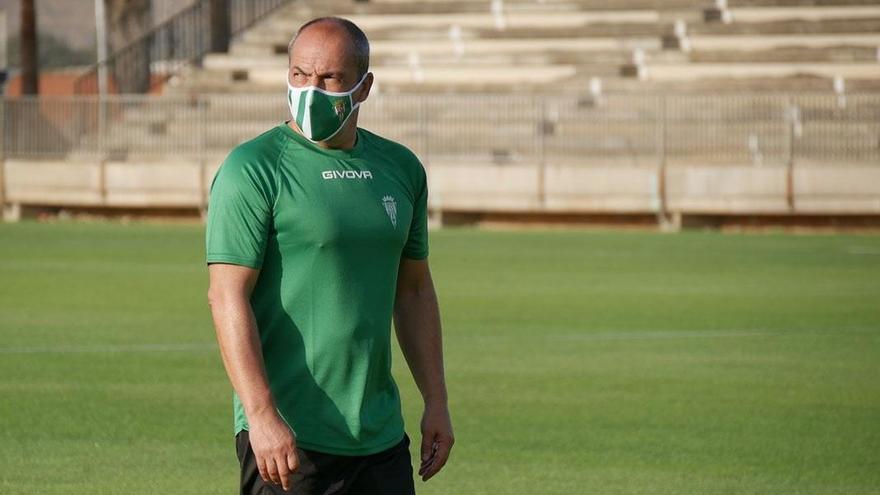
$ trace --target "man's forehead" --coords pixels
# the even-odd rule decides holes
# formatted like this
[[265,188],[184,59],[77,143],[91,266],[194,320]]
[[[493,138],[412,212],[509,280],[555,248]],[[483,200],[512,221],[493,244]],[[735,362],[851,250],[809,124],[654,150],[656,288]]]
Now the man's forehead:
[[354,63],[350,61],[347,57],[329,57],[322,53],[311,53],[307,54],[293,54],[290,63],[290,68],[297,68],[307,72],[332,73],[344,73],[354,70]]
[[329,23],[321,23],[310,26],[298,36],[291,49],[291,67],[300,63],[309,65],[332,66],[337,69],[345,69],[354,64],[354,45],[350,35],[342,27]]

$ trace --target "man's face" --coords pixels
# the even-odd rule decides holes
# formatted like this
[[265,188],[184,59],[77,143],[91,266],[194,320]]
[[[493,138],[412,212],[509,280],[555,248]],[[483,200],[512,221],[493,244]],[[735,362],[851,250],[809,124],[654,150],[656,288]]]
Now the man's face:
[[[360,80],[350,38],[344,29],[331,23],[319,23],[311,26],[301,33],[291,49],[288,77],[291,86],[296,87],[314,86],[331,92],[342,92],[350,90]],[[359,101],[361,95],[356,93],[354,97]]]

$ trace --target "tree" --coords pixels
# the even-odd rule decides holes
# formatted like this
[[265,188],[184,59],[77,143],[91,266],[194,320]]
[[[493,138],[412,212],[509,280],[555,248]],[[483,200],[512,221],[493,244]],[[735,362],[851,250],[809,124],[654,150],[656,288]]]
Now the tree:
[[148,35],[152,26],[151,0],[104,0],[106,9],[110,49],[114,54],[111,69],[118,88],[121,93],[147,93],[150,88],[150,72],[152,35]]
[[229,11],[229,0],[211,0],[210,4],[211,38],[210,52],[215,53],[224,53],[228,51],[231,29]]
[[21,38],[20,51],[20,59],[22,74],[22,95],[34,95],[38,94],[38,86],[39,74],[37,37],[36,14],[34,0],[21,0],[21,21],[20,34]]

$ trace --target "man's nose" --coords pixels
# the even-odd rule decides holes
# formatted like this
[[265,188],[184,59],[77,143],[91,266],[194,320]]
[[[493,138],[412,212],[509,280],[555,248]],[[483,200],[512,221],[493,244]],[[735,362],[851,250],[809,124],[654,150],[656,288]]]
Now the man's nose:
[[308,75],[308,81],[307,86],[314,86],[319,88],[324,89],[324,79],[317,75]]

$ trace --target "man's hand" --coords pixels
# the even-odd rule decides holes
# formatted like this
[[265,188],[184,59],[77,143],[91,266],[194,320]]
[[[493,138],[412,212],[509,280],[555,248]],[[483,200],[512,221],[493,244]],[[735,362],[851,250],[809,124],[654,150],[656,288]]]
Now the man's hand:
[[421,466],[418,473],[423,481],[427,481],[443,468],[447,461],[454,442],[451,420],[447,403],[443,402],[433,403],[427,401],[421,423],[422,436],[421,449]]
[[299,465],[294,435],[287,423],[274,410],[249,418],[249,438],[261,478],[266,482],[281,485],[285,492],[290,488],[290,475],[298,469]]

